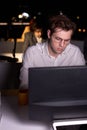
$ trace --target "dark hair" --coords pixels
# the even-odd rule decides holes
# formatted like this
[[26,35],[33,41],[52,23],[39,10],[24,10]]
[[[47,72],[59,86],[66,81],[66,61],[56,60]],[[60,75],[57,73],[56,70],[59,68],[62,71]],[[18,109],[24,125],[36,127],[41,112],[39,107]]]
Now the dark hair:
[[34,19],[30,22],[30,31],[34,32],[35,30],[40,29],[41,29],[41,32],[43,28],[40,22],[41,21],[38,21]]
[[70,30],[74,31],[73,32],[73,34],[76,29],[76,24],[70,20],[67,16],[63,15],[55,15],[50,17],[49,16],[48,23],[48,29],[50,29],[52,34],[53,33],[54,33],[56,28],[60,28],[67,31]]

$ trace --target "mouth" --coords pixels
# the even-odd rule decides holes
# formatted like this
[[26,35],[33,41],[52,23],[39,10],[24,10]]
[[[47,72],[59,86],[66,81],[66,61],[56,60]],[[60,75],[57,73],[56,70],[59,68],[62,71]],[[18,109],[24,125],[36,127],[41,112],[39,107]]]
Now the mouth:
[[62,49],[58,48],[57,47],[57,51],[62,51]]

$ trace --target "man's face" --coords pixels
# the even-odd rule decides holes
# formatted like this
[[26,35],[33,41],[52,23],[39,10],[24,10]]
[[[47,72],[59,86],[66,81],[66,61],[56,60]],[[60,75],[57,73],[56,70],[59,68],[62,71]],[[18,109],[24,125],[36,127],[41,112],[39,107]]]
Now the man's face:
[[56,29],[56,30],[52,35],[49,29],[47,33],[49,40],[49,45],[48,50],[49,48],[49,53],[56,57],[57,55],[62,53],[65,49],[66,47],[70,42],[72,34],[72,30],[67,31],[60,29]]
[[36,37],[40,38],[42,35],[42,30],[40,29],[36,29],[34,32],[35,37]]

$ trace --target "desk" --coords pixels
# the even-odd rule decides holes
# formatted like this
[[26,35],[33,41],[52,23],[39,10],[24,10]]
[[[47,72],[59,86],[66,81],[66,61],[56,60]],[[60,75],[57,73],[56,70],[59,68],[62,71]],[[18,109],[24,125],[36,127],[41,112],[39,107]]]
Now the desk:
[[1,98],[2,114],[0,125],[0,130],[49,130],[51,129],[49,125],[43,123],[30,121],[29,116],[28,109],[29,109],[28,105],[23,106],[19,106],[18,104],[18,100],[17,96],[2,96]]
[[[23,106],[18,105],[18,99],[17,95],[15,96],[2,96],[1,98],[2,114],[0,125],[0,130],[53,130],[52,125],[49,121],[49,124],[48,122],[43,123],[36,121],[31,121],[29,118],[29,106],[27,105],[21,105]],[[72,120],[71,123],[69,119],[68,121],[66,120],[62,120],[58,122],[58,119],[56,124],[56,122],[53,122],[54,128],[54,130],[56,130],[56,126],[63,126],[67,124],[67,126],[71,124],[75,125],[78,124],[87,124],[87,122],[86,118],[84,119],[82,119],[83,120],[79,119],[77,120],[76,118],[76,121],[80,121],[82,122],[77,123],[79,122],[76,123],[75,120],[73,120],[74,122],[72,123]],[[69,128],[69,129],[66,130],[77,130],[76,128],[72,129]],[[74,123],[75,121],[75,124],[73,124]]]

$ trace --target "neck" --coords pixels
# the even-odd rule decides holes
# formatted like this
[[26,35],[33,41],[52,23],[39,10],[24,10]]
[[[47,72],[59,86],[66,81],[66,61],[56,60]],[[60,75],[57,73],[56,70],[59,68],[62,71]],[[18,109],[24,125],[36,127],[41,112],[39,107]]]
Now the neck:
[[48,49],[49,55],[53,56],[55,59],[58,55],[58,53],[56,53],[53,49],[49,43],[48,45]]

